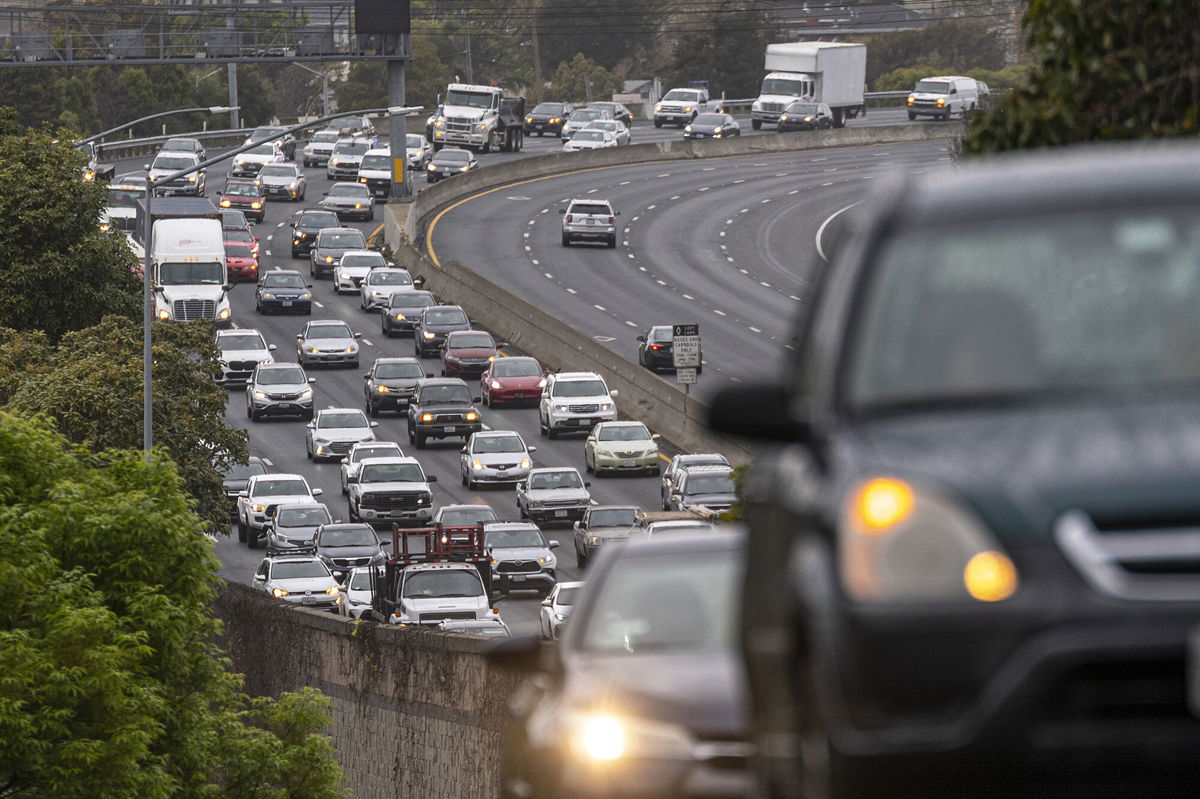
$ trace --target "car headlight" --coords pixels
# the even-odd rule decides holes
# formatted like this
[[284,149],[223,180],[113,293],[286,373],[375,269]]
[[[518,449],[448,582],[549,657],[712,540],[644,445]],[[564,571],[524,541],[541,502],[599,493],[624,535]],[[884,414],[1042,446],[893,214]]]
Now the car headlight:
[[553,564],[556,560],[553,554],[538,558],[538,562],[543,565],[548,564]]
[[787,114],[781,114],[780,119],[780,121],[787,121],[789,118]]
[[360,177],[359,180],[360,183],[365,184],[367,183],[367,178],[365,177]]
[[263,391],[256,390],[254,393],[254,397],[258,399],[264,399],[267,397],[267,393]]
[[545,378],[541,378],[543,379],[540,379],[537,385],[539,388],[543,388],[547,385],[547,381]]
[[718,130],[713,133],[713,138],[720,138],[723,136],[723,132]]
[[502,384],[496,380],[492,380],[490,383],[490,388],[495,389],[493,390],[498,390],[502,389]]
[[272,593],[275,598],[282,598],[288,595],[289,592],[281,588],[276,587],[272,589]]
[[527,116],[525,121],[527,122],[525,123],[531,123],[534,121],[533,120],[532,116]]
[[472,462],[472,470],[481,470],[485,467],[480,460],[474,459]]
[[396,312],[393,316],[394,319],[398,321],[402,321],[406,319],[405,314],[401,312]]
[[567,615],[560,613],[554,613],[553,615],[555,620],[559,622],[565,621]]
[[335,585],[326,589],[325,593],[332,596],[335,596],[339,594],[340,590],[339,586]]
[[434,120],[434,128],[441,128],[445,126],[445,121],[443,118],[439,118]]
[[361,210],[362,206],[361,202],[356,202],[354,206],[355,210]]
[[271,300],[276,299],[276,295],[268,292],[263,292],[260,299]]
[[231,309],[227,307],[222,309],[218,312],[217,317],[220,321],[229,320],[231,313]]
[[692,125],[688,124],[690,125],[685,126],[684,131],[687,132],[691,132],[693,129]]
[[428,423],[433,421],[434,417],[432,413],[422,413],[419,418],[420,421]]
[[309,354],[317,354],[319,351],[318,347],[314,346],[308,346],[306,349]]
[[300,295],[298,295],[298,299],[303,300],[311,300],[312,296],[311,292],[305,292]]
[[171,319],[170,311],[164,308],[158,311],[158,319],[161,321],[167,321]]
[[554,404],[554,410],[558,412],[567,412],[570,406],[566,404]]
[[305,388],[299,392],[299,397],[303,399],[306,398],[311,397],[314,391],[310,388]]
[[334,257],[332,256],[326,256],[325,259],[326,263],[333,263],[334,261]]
[[227,208],[231,206],[231,201],[227,199],[223,199],[219,202],[221,207]]
[[191,183],[195,183],[197,180],[197,176],[194,174],[190,175],[189,174],[186,178],[187,182]]
[[686,759],[691,757],[691,740],[686,730],[678,725],[605,713],[587,713],[575,711],[567,714],[564,722],[571,752],[579,759],[591,761],[613,761],[628,756],[644,759]]
[[856,600],[865,602],[954,601],[973,599],[986,602],[1003,601],[1018,589],[1017,569],[993,535],[973,513],[951,499],[892,477],[879,477],[862,482],[844,501],[837,529],[841,554],[841,579],[848,593]]
[[343,271],[340,275],[340,279],[345,280],[352,280],[352,274]]
[[599,411],[609,411],[613,409],[612,403],[608,402],[599,403]]
[[602,537],[593,535],[589,535],[585,537],[585,543],[590,546],[597,546],[602,545]]
[[430,331],[423,331],[423,338],[427,339],[434,339],[436,334]]
[[427,167],[428,172],[429,171],[436,171],[437,168],[434,164],[430,163]]
[[520,463],[519,468],[523,469],[527,469],[531,468],[531,461],[529,457],[524,457]]
[[256,504],[252,506],[254,512],[259,513],[265,512],[267,506],[263,504]]
[[813,122],[814,120],[815,119],[811,116],[807,116],[804,121],[807,122]]
[[481,122],[477,124],[477,130],[482,132],[487,130],[489,126],[489,122]]
[[385,296],[386,292],[379,290],[372,290],[371,295],[375,297],[380,297]]
[[465,420],[469,422],[473,422],[479,420],[479,414],[474,411],[469,411],[465,416]]
[[685,112],[688,113],[692,112],[693,108],[692,106],[686,106],[684,109]]
[[913,105],[915,101],[916,98],[912,95],[910,95],[907,99],[907,104],[909,105]]
[[358,348],[356,344],[352,344],[344,349],[346,353],[352,353],[356,352]]

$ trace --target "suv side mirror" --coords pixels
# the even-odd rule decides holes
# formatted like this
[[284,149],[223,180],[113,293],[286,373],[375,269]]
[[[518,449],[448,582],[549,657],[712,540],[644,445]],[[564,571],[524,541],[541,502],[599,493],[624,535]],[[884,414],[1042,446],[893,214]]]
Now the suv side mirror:
[[275,344],[272,344],[268,345],[268,351],[274,352],[277,348]]
[[311,491],[313,497],[317,497],[323,495],[323,489],[317,488]]
[[640,342],[646,342],[646,338],[644,335],[640,335],[636,337],[636,340]]
[[617,390],[612,390],[609,392],[611,397],[615,398],[619,395],[619,391]]
[[472,402],[475,403],[480,403],[481,401],[481,397],[475,396],[477,397],[472,397]]
[[527,448],[527,452],[531,454],[537,451],[537,446],[528,446]]
[[555,549],[560,546],[560,542],[557,540],[551,540],[547,543],[550,549]]
[[585,481],[584,483],[584,487],[586,488],[590,488],[591,484],[590,481]]
[[435,483],[438,481],[436,475],[426,475],[426,483]]

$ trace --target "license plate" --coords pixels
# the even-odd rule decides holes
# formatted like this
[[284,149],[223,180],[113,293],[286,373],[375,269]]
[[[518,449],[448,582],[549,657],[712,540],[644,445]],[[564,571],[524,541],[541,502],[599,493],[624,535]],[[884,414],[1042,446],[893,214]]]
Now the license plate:
[[306,596],[302,598],[302,604],[309,605],[317,603],[317,597]]
[[555,517],[564,518],[567,516],[567,510],[556,510],[554,514]]
[[623,461],[623,467],[634,467],[637,463],[631,459],[627,459]]
[[281,408],[289,408],[291,407],[291,403],[283,402],[285,403],[279,403],[278,407]]
[[535,128],[535,130],[540,132],[543,130],[543,126],[541,125],[536,125]]
[[293,305],[293,301],[289,300],[284,300],[286,301],[282,301],[282,306],[285,307],[290,307]]
[[596,224],[596,220],[588,218],[584,218],[584,223],[587,225],[594,225]]
[[521,399],[525,398],[525,393],[523,392],[516,392],[513,396],[517,399]]
[[509,579],[513,582],[525,582],[527,576],[523,575],[512,575]]

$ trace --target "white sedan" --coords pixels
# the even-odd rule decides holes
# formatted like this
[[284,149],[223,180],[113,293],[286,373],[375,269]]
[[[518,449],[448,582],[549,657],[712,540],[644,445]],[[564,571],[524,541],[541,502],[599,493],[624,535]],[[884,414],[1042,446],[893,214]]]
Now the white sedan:
[[589,130],[597,130],[606,131],[613,134],[616,140],[617,146],[623,146],[631,143],[631,132],[623,123],[617,120],[596,120],[587,124],[584,129]]
[[579,131],[571,138],[564,141],[563,151],[567,152],[614,147],[618,146],[616,138],[612,133],[603,130],[593,129],[589,127]]
[[578,595],[585,582],[558,582],[540,605],[539,612],[541,634],[544,639],[556,639],[559,634],[559,629],[565,622],[570,615]]

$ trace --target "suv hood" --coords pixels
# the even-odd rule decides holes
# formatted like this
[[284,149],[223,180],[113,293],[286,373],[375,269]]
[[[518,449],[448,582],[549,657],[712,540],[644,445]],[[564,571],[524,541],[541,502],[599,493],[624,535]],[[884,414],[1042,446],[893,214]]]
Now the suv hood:
[[949,98],[949,94],[944,92],[912,92],[908,95],[918,100],[935,100],[943,98]]
[[325,577],[282,579],[273,579],[269,581],[269,586],[282,588],[292,594],[302,594],[308,592],[314,594],[324,594],[327,589],[337,584],[331,576],[323,576]]
[[222,362],[254,360],[259,362],[273,358],[272,354],[266,350],[227,350],[221,352],[221,358]]
[[538,546],[534,547],[525,547],[491,548],[491,556],[498,561],[513,560],[536,560],[540,558],[549,558],[551,555],[550,550],[544,546]]
[[352,427],[354,428],[321,428],[313,430],[313,438],[317,440],[332,441],[367,441],[374,440],[375,434],[372,428]]
[[422,615],[426,613],[434,613],[446,611],[458,612],[471,611],[476,612],[476,618],[489,617],[490,606],[481,586],[479,595],[463,597],[404,597],[402,601],[404,610],[410,614],[414,613]]
[[351,558],[374,557],[380,553],[381,549],[379,545],[356,545],[352,546],[342,546],[338,547],[322,546],[318,548],[319,553],[331,558]]
[[376,482],[360,483],[354,484],[363,493],[378,491],[390,492],[393,491],[430,491],[429,484],[424,482],[398,481],[396,482]]
[[270,496],[250,499],[251,504],[268,506],[267,507],[284,504],[310,504],[316,502],[315,498],[308,494],[302,495],[286,495]]
[[851,476],[863,476],[885,470],[897,476],[926,481],[965,498],[996,532],[1016,540],[1048,539],[1054,521],[1065,511],[1079,508],[1099,521],[1121,521],[1150,526],[1158,521],[1176,524],[1200,519],[1200,430],[1200,405],[1195,401],[1163,400],[1037,408],[1025,407],[995,411],[961,411],[905,416],[866,424],[835,447],[836,456],[845,458]]

